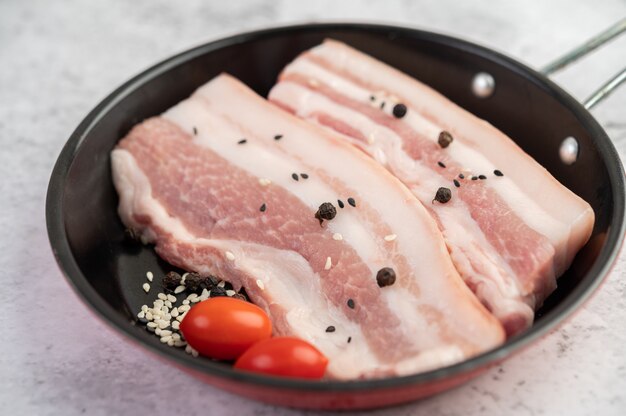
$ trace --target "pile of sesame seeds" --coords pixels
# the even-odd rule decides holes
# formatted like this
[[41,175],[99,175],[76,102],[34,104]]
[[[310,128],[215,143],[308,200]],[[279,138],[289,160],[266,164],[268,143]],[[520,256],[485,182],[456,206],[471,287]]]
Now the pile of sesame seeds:
[[[158,293],[151,306],[147,304],[142,305],[137,315],[137,322],[144,325],[148,331],[158,337],[161,343],[178,348],[185,347],[185,352],[195,357],[199,356],[198,352],[187,344],[180,330],[180,324],[193,305],[213,297],[222,296],[234,297],[244,300],[248,300],[244,294],[236,292],[229,283],[211,276],[204,277],[194,273],[184,273],[182,276],[175,272],[170,272],[163,279],[164,292]],[[144,292],[149,293],[155,276],[149,270],[146,274],[147,282],[142,285]]]

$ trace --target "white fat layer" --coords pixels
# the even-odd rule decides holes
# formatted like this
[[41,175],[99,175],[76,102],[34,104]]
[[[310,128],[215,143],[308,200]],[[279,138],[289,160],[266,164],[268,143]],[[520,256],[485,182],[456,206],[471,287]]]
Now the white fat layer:
[[[388,306],[403,311],[396,316],[409,328],[429,326],[426,317],[418,313],[403,313],[422,305],[428,305],[442,315],[442,320],[452,332],[481,347],[492,346],[500,342],[501,336],[460,279],[452,264],[442,237],[433,221],[420,203],[393,177],[369,158],[361,154],[338,138],[327,134],[323,130],[295,118],[268,104],[230,76],[222,75],[200,88],[195,94],[203,98],[213,113],[231,120],[236,120],[247,128],[256,132],[256,137],[265,141],[266,145],[279,147],[284,155],[315,167],[333,177],[339,178],[348,189],[358,190],[353,196],[359,204],[367,205],[376,215],[377,221],[382,222],[398,237],[393,241],[395,253],[404,257],[414,274],[410,278],[415,280],[419,288],[419,296],[403,296],[407,303]],[[425,341],[416,336],[414,341],[418,347],[425,342],[441,343],[437,339],[436,331],[430,331],[428,336],[436,339]],[[402,291],[402,285],[395,285],[384,289],[389,292]],[[273,139],[274,134],[282,134],[283,138],[276,143]],[[384,235],[379,235],[378,240],[387,244],[384,240]]]
[[387,65],[344,44],[328,39],[322,44],[310,50],[310,53],[324,59],[336,68],[346,72],[366,83],[372,80],[385,88],[388,93],[403,96],[408,106],[447,127],[454,135],[457,141],[466,141],[490,159],[494,166],[501,168],[526,193],[554,218],[559,219],[570,226],[570,235],[563,245],[556,247],[555,268],[558,274],[562,273],[572,260],[576,252],[588,239],[592,231],[594,220],[593,210],[587,203],[561,184],[544,168],[522,150],[509,138],[487,122],[478,118],[455,104],[431,88]]
[[[191,234],[179,219],[170,216],[162,205],[152,195],[149,180],[138,166],[133,156],[127,150],[117,149],[112,152],[113,181],[120,197],[119,212],[125,224],[142,231],[154,243],[156,236],[152,230],[144,228],[133,220],[135,214],[150,216],[152,224],[170,233],[174,239],[194,245],[214,247],[222,252],[230,251],[236,259],[232,262],[226,261],[229,267],[234,267],[255,278],[243,284],[250,293],[260,293],[267,305],[275,304],[287,311],[286,318],[293,335],[311,342],[330,359],[328,369],[329,373],[341,378],[356,378],[363,374],[371,373],[382,366],[364,340],[360,326],[346,318],[343,312],[326,300],[320,287],[320,278],[301,255],[295,252],[241,241],[200,238]],[[218,264],[195,264],[192,259],[187,259],[187,268],[202,272],[212,272],[224,266]],[[330,325],[336,326],[336,333],[326,333],[325,329]],[[256,280],[262,280],[264,289],[260,290],[256,287]],[[352,336],[352,343],[347,343],[347,336]]]
[[[532,229],[548,238],[555,247],[567,247],[570,231],[570,225],[563,221],[561,217],[554,217],[540,206],[531,196],[526,193],[508,176],[500,177],[495,177],[492,173],[496,166],[476,149],[472,148],[460,138],[447,148],[446,153],[450,160],[454,160],[474,175],[484,174],[494,179],[484,183],[496,192],[519,218]],[[352,82],[321,67],[312,61],[304,59],[297,59],[285,69],[285,74],[294,73],[321,80],[328,84],[337,92],[352,99],[362,102],[369,102],[372,92]],[[373,133],[377,138],[377,124],[372,121],[358,125],[353,125],[354,115],[355,111],[344,112],[349,118],[338,118],[337,105],[331,110],[323,100],[316,100],[309,95],[309,100],[301,100],[298,104],[306,106],[306,111],[323,111],[359,130],[366,137],[370,137]],[[437,142],[439,134],[444,128],[435,124],[421,115],[416,109],[410,107],[403,121],[423,137],[433,142]],[[291,88],[303,90],[292,95],[301,94],[309,90],[296,84],[283,81],[278,86],[285,84]],[[391,98],[379,91],[376,95],[378,101],[382,100],[390,102]],[[506,172],[508,167],[504,166],[500,168]],[[372,147],[377,147],[375,142]],[[296,107],[297,112],[300,108]]]

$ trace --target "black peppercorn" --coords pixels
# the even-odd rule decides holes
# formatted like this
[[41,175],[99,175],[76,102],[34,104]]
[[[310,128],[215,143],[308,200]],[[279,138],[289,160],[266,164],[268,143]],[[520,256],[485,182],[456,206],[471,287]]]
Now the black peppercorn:
[[393,108],[392,112],[395,118],[401,118],[405,116],[407,112],[407,107],[403,104],[396,104]]
[[451,144],[453,140],[453,136],[448,132],[446,131],[442,131],[439,135],[438,140],[438,144],[439,144],[441,148],[446,148]]
[[176,272],[172,271],[167,273],[165,277],[163,279],[163,285],[166,290],[174,291],[176,287],[180,285],[181,279],[181,275]]
[[446,203],[450,201],[451,197],[451,193],[450,189],[444,187],[440,187],[437,191],[435,197],[433,201],[436,201],[442,203]]
[[393,285],[396,279],[396,274],[393,269],[389,267],[381,268],[377,273],[376,279],[379,287],[383,287]]
[[324,202],[319,206],[318,210],[315,214],[315,218],[319,220],[321,227],[323,220],[332,220],[336,215],[337,211],[333,204],[328,202]]

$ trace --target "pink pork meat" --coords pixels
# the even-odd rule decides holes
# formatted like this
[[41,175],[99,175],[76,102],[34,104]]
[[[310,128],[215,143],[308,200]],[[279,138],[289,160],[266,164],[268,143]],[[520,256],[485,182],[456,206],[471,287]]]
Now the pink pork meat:
[[[124,223],[141,233],[144,241],[154,243],[158,254],[172,264],[195,272],[216,274],[232,282],[236,289],[244,287],[251,300],[268,313],[274,325],[274,335],[294,335],[312,343],[329,358],[328,377],[347,379],[377,377],[415,373],[455,363],[495,347],[505,340],[502,327],[467,288],[454,267],[437,226],[417,199],[399,181],[371,159],[333,134],[278,109],[229,76],[221,75],[199,89],[196,93],[159,117],[149,119],[132,129],[112,153],[113,180],[120,197],[119,213]],[[320,204],[331,201],[337,210],[335,218],[321,222],[314,217]],[[392,267],[396,274],[395,285],[379,287],[377,272],[384,267]],[[335,326],[335,332],[325,332],[328,326]]]
[[[391,67],[342,43],[329,40],[302,54],[284,69],[277,85],[270,91],[269,100],[295,114],[339,133],[345,140],[359,147],[404,182],[432,214],[443,234],[455,266],[467,284],[487,307],[504,325],[510,336],[532,325],[535,310],[556,287],[556,278],[568,268],[577,252],[589,238],[594,224],[594,214],[589,204],[563,186],[509,138],[491,125],[459,107],[429,87]],[[451,189],[452,199],[446,204],[431,203],[440,187]]]

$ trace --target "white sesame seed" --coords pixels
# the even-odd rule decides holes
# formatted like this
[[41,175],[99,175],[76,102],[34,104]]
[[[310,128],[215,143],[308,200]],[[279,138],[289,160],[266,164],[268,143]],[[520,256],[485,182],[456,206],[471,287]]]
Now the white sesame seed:
[[162,336],[160,339],[160,341],[163,343],[167,343],[170,339],[171,341],[171,336],[167,335],[169,336]]
[[164,305],[169,308],[173,307],[172,306],[172,302],[171,302],[168,300],[164,302]]
[[389,242],[391,241],[394,241],[397,237],[397,235],[395,234],[390,234],[386,236],[385,235],[384,240]]
[[148,327],[152,328],[156,328],[159,326],[156,323],[152,322],[148,322],[147,325]]
[[178,299],[174,296],[170,294],[167,295],[167,300],[172,303],[175,303],[177,300]]
[[154,275],[153,274],[151,271],[148,271],[146,274],[147,280],[150,282],[154,281],[153,280]]
[[221,288],[225,287],[226,282],[224,281],[220,281],[217,286]]
[[145,318],[145,313],[144,311],[140,311],[137,315],[137,317],[141,319],[144,318]]
[[259,180],[259,184],[262,186],[266,186],[272,183],[271,182],[269,179],[264,178],[260,178]]
[[150,322],[153,318],[153,316],[151,312],[149,311],[145,313],[145,318],[149,320]]
[[186,299],[182,301],[182,305],[189,305],[190,301],[189,303],[189,300]]
[[174,346],[177,347],[182,347],[187,345],[188,344],[184,341],[180,340],[176,340],[175,342],[174,340]]
[[183,306],[178,307],[178,311],[183,313],[186,312],[191,309],[190,305],[186,304],[182,305]]
[[327,257],[324,268],[325,270],[329,270],[332,266],[332,261],[331,257]]
[[190,345],[186,345],[185,350],[186,353],[191,354],[191,351],[192,349]]
[[183,315],[178,315],[180,316],[176,317],[176,321],[181,322],[182,322],[182,321],[184,318],[185,314],[181,314]]
[[167,296],[163,293],[158,293],[157,297],[159,297],[157,298],[163,301],[166,301],[167,300]]
[[162,320],[161,319],[158,323],[158,327],[162,330],[170,326],[170,323],[166,321]]
[[191,351],[191,355],[194,357],[198,357],[199,354],[197,350],[196,352],[196,350],[192,348]]
[[147,312],[148,310],[148,306],[146,305],[142,305],[141,309],[143,312]]
[[233,290],[227,290],[226,293],[227,296],[232,297],[234,295],[235,295],[236,292]]
[[166,313],[163,317],[164,320],[169,321],[173,318],[172,317],[170,313]]
[[176,342],[172,339],[170,339],[167,341],[167,345],[171,347],[174,346],[174,342]]
[[161,330],[161,335],[164,336],[172,335],[172,331],[168,330]]
[[204,288],[200,296],[201,297],[206,297],[210,296],[210,291],[209,291],[205,288]]
[[157,327],[155,330],[155,334],[158,336],[160,336],[162,331],[161,329]]
[[178,330],[180,326],[180,322],[178,321],[173,321],[171,325],[173,329]]
[[163,300],[159,299],[158,299],[153,302],[153,307],[156,308],[161,308],[164,304]]
[[147,293],[148,293],[150,289],[150,285],[148,283],[144,283],[142,286],[143,290]]
[[234,261],[235,259],[235,257],[233,253],[229,251],[226,251],[225,254],[226,258],[231,261]]
[[333,239],[337,241],[341,241],[343,239],[342,234],[338,233],[334,233],[332,237],[333,237]]
[[198,298],[191,302],[201,301],[204,301],[208,299],[209,299],[210,295],[210,291],[206,292],[208,293],[202,295]]
[[180,334],[176,333],[173,333],[172,336],[173,340],[180,340],[181,338]]
[[187,272],[183,274],[181,278],[181,282],[180,282],[182,286],[184,284],[186,279],[189,274],[188,272]]
[[161,312],[164,314],[170,313],[169,312],[169,308],[168,306],[164,306],[161,308]]
[[203,300],[207,300],[205,299],[200,298],[202,297],[197,297],[191,300],[192,303],[197,303]]
[[171,312],[171,316],[175,318],[176,317],[180,314],[179,313],[178,308],[173,308]]
[[262,290],[264,290],[265,287],[263,281],[259,279],[257,279],[256,282],[257,286]]
[[174,293],[177,294],[182,293],[187,288],[183,285],[180,285],[175,288]]
[[188,295],[187,300],[191,301],[193,299],[198,297],[199,296],[195,293],[191,293],[193,294]]

